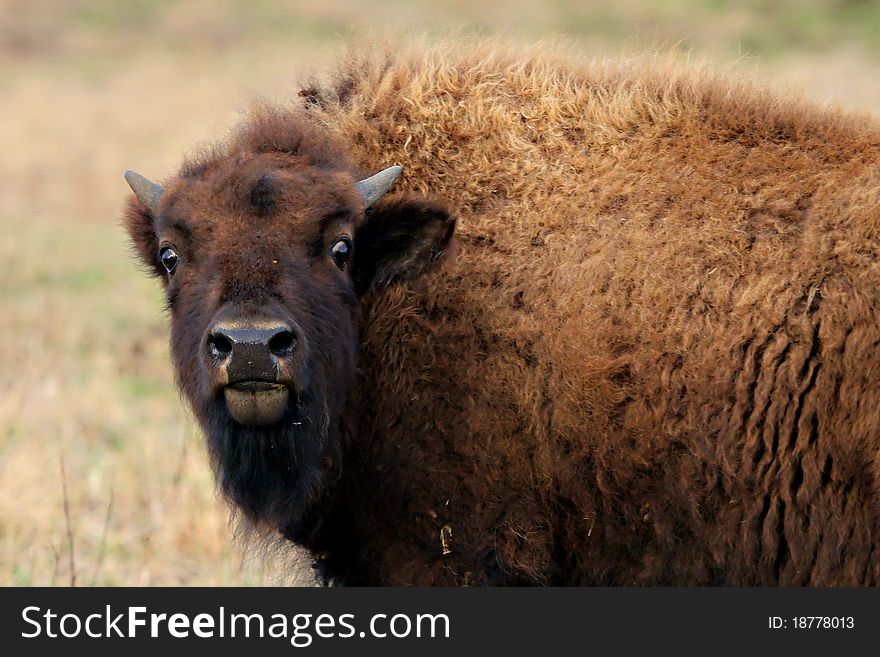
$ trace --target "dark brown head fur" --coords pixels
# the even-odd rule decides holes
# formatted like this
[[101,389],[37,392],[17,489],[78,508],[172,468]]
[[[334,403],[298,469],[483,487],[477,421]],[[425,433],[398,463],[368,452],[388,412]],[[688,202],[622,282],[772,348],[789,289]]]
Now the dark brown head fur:
[[[251,519],[295,535],[297,525],[305,519],[321,478],[339,464],[338,416],[355,373],[357,350],[356,310],[358,297],[393,278],[412,276],[431,264],[449,241],[455,223],[441,207],[426,200],[408,196],[384,199],[368,211],[353,184],[364,176],[347,159],[339,145],[326,134],[288,112],[261,107],[227,145],[187,161],[169,184],[155,213],[133,198],[127,209],[127,226],[143,261],[164,281],[171,318],[171,345],[178,381],[206,434],[222,492]],[[290,347],[256,378],[269,378],[290,390],[282,417],[268,426],[238,422],[230,413],[224,393],[232,375],[230,368],[218,367],[211,339],[218,325],[250,328],[269,324],[288,327]],[[351,239],[354,255],[341,265],[329,251],[338,239]],[[173,272],[168,273],[159,256],[168,247],[179,257]]]

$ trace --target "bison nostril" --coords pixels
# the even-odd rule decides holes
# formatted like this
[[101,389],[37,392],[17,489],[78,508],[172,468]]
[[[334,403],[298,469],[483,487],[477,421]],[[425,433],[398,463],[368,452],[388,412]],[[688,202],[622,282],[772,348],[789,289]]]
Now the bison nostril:
[[223,359],[231,354],[233,347],[232,342],[224,335],[217,333],[212,333],[208,338],[208,346],[209,350],[213,356],[219,359]]
[[276,356],[281,357],[289,355],[295,345],[295,340],[292,332],[287,330],[282,330],[274,335],[268,342],[268,347],[271,353]]

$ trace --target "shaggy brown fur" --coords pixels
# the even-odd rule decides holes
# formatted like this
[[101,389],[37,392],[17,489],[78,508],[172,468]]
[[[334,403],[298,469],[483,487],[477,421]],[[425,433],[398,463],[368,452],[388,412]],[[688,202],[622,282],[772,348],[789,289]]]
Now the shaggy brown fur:
[[[233,254],[223,265],[224,277],[258,299],[272,267],[233,257],[238,244],[262,239],[267,253],[288,248],[291,268],[304,251],[256,214],[273,207],[272,222],[305,221],[314,208],[341,202],[355,225],[362,220],[355,201],[323,182],[336,176],[343,184],[396,162],[405,170],[395,189],[439,198],[457,219],[455,256],[425,275],[378,286],[358,299],[358,373],[343,401],[322,387],[340,409],[338,447],[314,475],[309,511],[290,499],[257,516],[313,550],[332,576],[353,584],[667,584],[876,585],[880,580],[880,148],[880,128],[874,121],[777,98],[764,90],[660,62],[586,63],[560,54],[449,46],[346,58],[331,77],[301,90],[305,109],[259,111],[228,146],[186,168],[171,185],[173,208],[199,222],[190,239]],[[146,261],[156,263],[156,240],[147,212],[133,202],[127,217]],[[185,304],[172,294],[172,327],[200,321],[206,306],[193,295]],[[266,204],[251,181],[266,175],[286,194]],[[199,366],[175,350],[176,365],[186,394]],[[207,224],[232,209],[243,219]]]

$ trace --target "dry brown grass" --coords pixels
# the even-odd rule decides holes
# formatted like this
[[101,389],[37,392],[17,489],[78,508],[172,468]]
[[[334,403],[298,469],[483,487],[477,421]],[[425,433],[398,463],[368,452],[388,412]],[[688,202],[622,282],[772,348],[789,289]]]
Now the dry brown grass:
[[78,583],[121,585],[267,583],[284,577],[249,563],[245,568],[231,542],[225,508],[215,498],[199,435],[173,388],[166,346],[166,327],[158,287],[137,269],[116,219],[126,189],[120,173],[132,165],[159,177],[176,165],[184,147],[222,133],[253,96],[282,94],[292,79],[295,62],[310,59],[303,44],[286,47],[247,47],[215,59],[200,51],[172,54],[139,53],[119,62],[49,57],[6,58],[0,69],[16,72],[3,78],[0,100],[0,212],[4,235],[0,250],[7,274],[1,279],[0,404],[0,584],[70,584],[72,577],[60,465],[64,458]]
[[[243,559],[232,542],[225,509],[216,497],[198,432],[174,391],[166,346],[166,328],[158,286],[140,274],[116,222],[126,189],[120,173],[129,166],[159,179],[176,166],[184,149],[222,134],[254,97],[286,98],[299,70],[320,65],[333,45],[347,40],[351,25],[398,30],[448,27],[480,28],[533,38],[593,16],[572,11],[576,3],[502,3],[487,2],[349,3],[339,0],[245,3],[220,2],[40,3],[0,0],[0,255],[4,270],[0,285],[0,584],[111,584],[250,584],[290,581],[290,567]],[[814,54],[786,52],[770,61],[743,59],[727,40],[728,50],[709,54],[724,60],[735,59],[775,81],[791,82],[817,97],[864,109],[880,108],[877,64],[857,45]],[[656,29],[648,37],[709,44],[751,17],[715,18],[684,26],[688,33]],[[584,48],[599,53],[618,49],[620,33],[597,34],[584,30]],[[648,3],[629,0],[621,4],[620,25],[636,19]],[[132,16],[114,14],[111,4],[134,7]],[[643,45],[626,33],[627,48]]]

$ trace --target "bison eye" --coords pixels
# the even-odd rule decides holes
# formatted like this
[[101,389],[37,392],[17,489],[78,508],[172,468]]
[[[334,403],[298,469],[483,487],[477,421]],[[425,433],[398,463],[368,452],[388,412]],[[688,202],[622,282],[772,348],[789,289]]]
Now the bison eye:
[[350,258],[353,250],[353,245],[350,238],[346,237],[341,237],[334,242],[330,250],[330,255],[339,269],[344,269]]
[[162,264],[165,268],[168,274],[172,274],[176,268],[179,260],[179,256],[175,249],[171,247],[163,247],[160,252],[159,257]]

